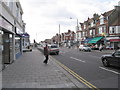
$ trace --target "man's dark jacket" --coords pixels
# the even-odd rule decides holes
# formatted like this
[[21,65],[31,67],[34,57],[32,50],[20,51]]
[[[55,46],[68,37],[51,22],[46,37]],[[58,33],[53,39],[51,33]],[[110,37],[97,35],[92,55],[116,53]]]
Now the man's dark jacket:
[[50,54],[49,53],[48,47],[44,47],[44,54],[45,56]]

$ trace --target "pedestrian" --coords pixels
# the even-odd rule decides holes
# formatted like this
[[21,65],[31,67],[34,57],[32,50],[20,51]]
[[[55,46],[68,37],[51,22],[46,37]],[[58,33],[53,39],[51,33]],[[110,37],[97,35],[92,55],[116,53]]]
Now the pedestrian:
[[99,51],[102,51],[103,50],[103,46],[100,46]]
[[43,63],[47,64],[48,62],[49,56],[49,52],[47,42],[46,45],[44,48],[44,53],[45,59]]

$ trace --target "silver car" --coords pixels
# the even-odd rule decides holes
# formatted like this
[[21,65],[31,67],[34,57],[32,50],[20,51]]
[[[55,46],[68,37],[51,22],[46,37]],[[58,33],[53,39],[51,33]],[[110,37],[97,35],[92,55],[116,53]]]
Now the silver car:
[[87,51],[91,52],[91,48],[89,46],[85,45],[80,45],[79,48],[80,51]]
[[58,56],[59,52],[59,49],[57,45],[55,44],[50,44],[52,45],[48,45],[50,55],[51,54],[57,54]]
[[83,46],[83,51],[87,51],[91,52],[91,48],[88,46]]

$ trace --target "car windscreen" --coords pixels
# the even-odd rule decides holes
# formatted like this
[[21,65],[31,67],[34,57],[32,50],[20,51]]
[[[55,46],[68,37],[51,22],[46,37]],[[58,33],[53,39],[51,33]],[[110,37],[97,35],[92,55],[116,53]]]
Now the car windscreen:
[[87,47],[89,46],[85,46],[83,47]]
[[51,48],[59,48],[56,46],[51,46]]

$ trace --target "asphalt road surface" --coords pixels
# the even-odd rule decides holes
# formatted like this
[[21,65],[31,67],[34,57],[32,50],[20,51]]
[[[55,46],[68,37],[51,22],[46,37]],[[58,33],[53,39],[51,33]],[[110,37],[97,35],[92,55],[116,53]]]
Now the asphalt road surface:
[[80,50],[74,49],[63,48],[61,49],[60,50],[60,54],[58,55],[52,55],[54,58],[66,66],[73,71],[86,80],[98,88],[118,88],[118,87],[120,83],[119,78],[120,80],[120,75],[119,71],[120,69],[116,67],[112,66],[113,67],[104,67],[102,63],[100,58],[103,53],[97,52],[96,51],[88,52],[78,51]]

